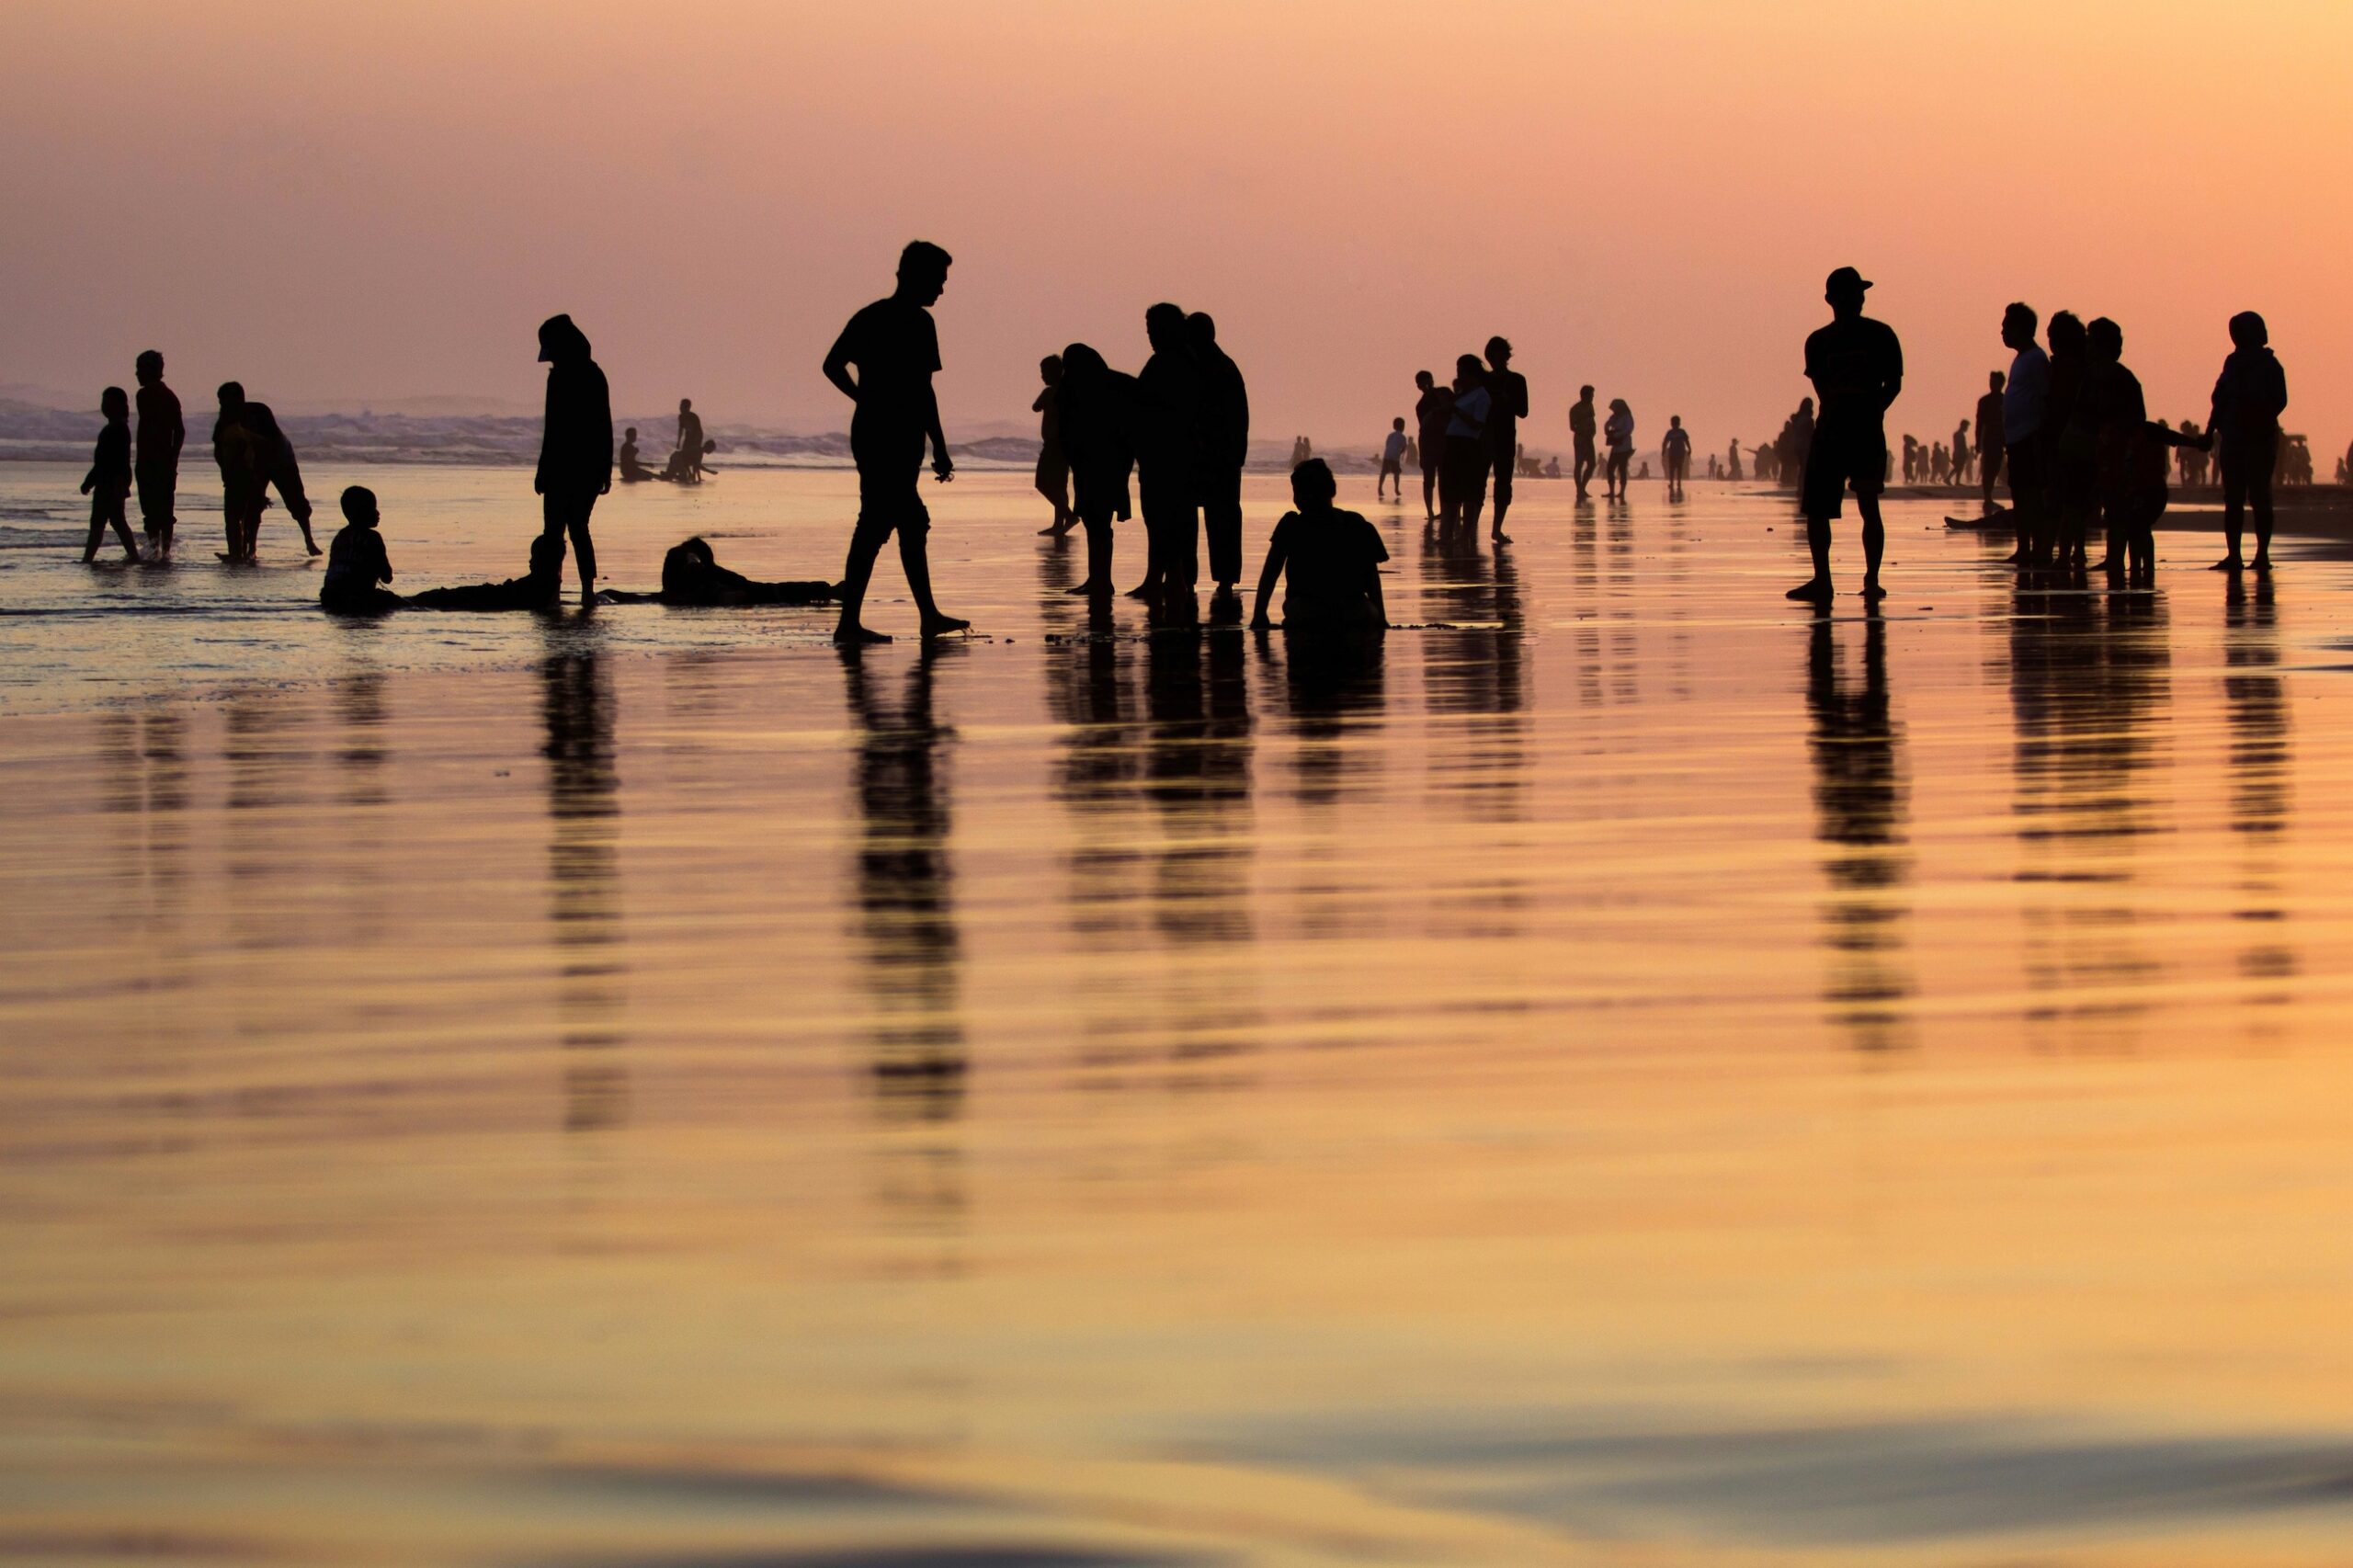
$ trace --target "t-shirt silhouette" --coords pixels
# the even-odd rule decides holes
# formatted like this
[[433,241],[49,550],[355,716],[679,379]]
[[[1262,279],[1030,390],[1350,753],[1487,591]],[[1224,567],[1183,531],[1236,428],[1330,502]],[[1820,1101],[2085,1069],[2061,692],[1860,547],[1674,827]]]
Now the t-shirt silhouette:
[[1594,437],[1597,427],[1596,408],[1590,400],[1582,400],[1571,407],[1569,418],[1572,435],[1589,443]]
[[337,532],[331,543],[322,591],[332,594],[362,593],[392,577],[385,545],[379,528],[358,523],[348,523]]
[[1665,455],[1672,457],[1688,457],[1691,444],[1688,433],[1680,427],[1670,427],[1663,440],[1663,449]]
[[1397,465],[1402,463],[1408,443],[1407,437],[1401,431],[1392,430],[1384,440],[1383,460],[1386,465]]
[[2006,442],[2004,393],[1990,391],[1978,400],[1975,421],[1979,451],[1999,450]]
[[1452,414],[1454,395],[1450,388],[1434,387],[1421,394],[1415,407],[1422,450],[1431,454],[1441,448]]
[[166,385],[159,383],[140,386],[134,397],[139,418],[136,440],[137,458],[142,462],[166,461],[176,458],[184,439],[184,425],[180,402]]
[[1809,335],[1804,347],[1804,369],[1820,399],[1819,424],[1850,427],[1880,427],[1885,412],[1880,391],[1888,381],[1901,379],[1903,369],[1900,343],[1893,330],[1872,318],[1859,316],[1836,320]]
[[2001,397],[2003,413],[2001,426],[2006,445],[2015,446],[2039,434],[2043,426],[2050,372],[2049,358],[2040,347],[2031,343],[2016,352]]
[[1528,385],[1524,376],[1506,369],[1489,371],[1485,381],[1493,401],[1491,416],[1485,431],[1485,437],[1492,450],[1509,457],[1517,452],[1517,420],[1528,413]]
[[1336,507],[1316,514],[1287,513],[1277,524],[1269,543],[1283,552],[1285,579],[1284,619],[1287,625],[1347,626],[1368,624],[1372,614],[1367,590],[1387,551],[1376,528],[1360,514]]
[[894,297],[875,301],[854,313],[833,347],[832,356],[857,366],[859,392],[852,422],[852,436],[922,436],[927,426],[931,408],[927,401],[931,376],[941,369],[936,324],[928,310]]
[[1484,385],[1474,385],[1455,395],[1451,407],[1451,416],[1445,434],[1450,438],[1480,438],[1492,409],[1493,397]]

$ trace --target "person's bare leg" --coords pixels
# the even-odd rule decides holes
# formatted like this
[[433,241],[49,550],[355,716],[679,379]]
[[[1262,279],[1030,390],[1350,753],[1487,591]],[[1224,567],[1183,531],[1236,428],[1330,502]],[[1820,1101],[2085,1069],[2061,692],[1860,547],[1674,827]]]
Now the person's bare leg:
[[2237,571],[2243,568],[2242,545],[2244,524],[2245,497],[2225,482],[2224,527],[2227,542],[2226,556],[2211,569],[2221,571]]
[[2252,564],[2255,571],[2265,572],[2270,571],[2269,548],[2273,532],[2274,512],[2271,487],[2268,475],[2258,476],[2250,485],[2250,505],[2253,512],[2256,538],[2256,551]]
[[863,601],[881,542],[860,530],[853,536],[840,588],[841,609],[833,640],[839,644],[890,642],[889,636],[864,629],[860,618]]
[[926,638],[969,630],[971,621],[944,614],[934,598],[927,559],[927,530],[901,528],[899,535],[899,550],[904,572],[919,611],[921,634]]
[[1827,603],[1833,591],[1830,566],[1831,526],[1828,519],[1808,517],[1807,521],[1807,540],[1813,564],[1813,576],[1807,582],[1789,591],[1785,597],[1791,599]]
[[1423,483],[1426,514],[1426,520],[1434,519],[1438,516],[1436,500],[1437,481],[1435,470],[1424,470]]
[[[1863,494],[1857,497],[1859,510],[1862,517],[1861,536],[1866,556],[1866,577],[1859,594],[1869,601],[1876,602],[1886,596],[1879,579],[1885,541],[1885,533],[1877,494]],[[1826,540],[1824,560],[1816,568],[1826,577]]]

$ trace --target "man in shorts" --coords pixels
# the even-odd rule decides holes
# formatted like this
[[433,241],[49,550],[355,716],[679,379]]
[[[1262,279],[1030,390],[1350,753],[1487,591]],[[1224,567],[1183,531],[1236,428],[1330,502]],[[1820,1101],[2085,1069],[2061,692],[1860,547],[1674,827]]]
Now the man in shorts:
[[918,239],[904,248],[893,295],[862,308],[852,317],[823,362],[824,376],[857,404],[851,426],[851,448],[859,480],[859,509],[841,585],[842,608],[834,640],[844,646],[889,641],[889,637],[865,629],[859,619],[863,598],[882,544],[896,531],[903,566],[918,608],[925,639],[968,629],[970,622],[943,614],[933,597],[926,551],[929,518],[918,489],[926,440],[929,441],[936,478],[944,483],[953,478],[953,465],[941,426],[932,379],[940,367],[936,324],[927,310],[942,294],[951,258],[943,248]]
[[1892,328],[1862,314],[1865,292],[1871,285],[1852,267],[1841,267],[1827,278],[1824,297],[1834,311],[1834,322],[1810,335],[1805,345],[1805,371],[1821,401],[1802,495],[1813,568],[1813,578],[1789,592],[1788,597],[1826,605],[1834,593],[1829,561],[1832,519],[1841,516],[1844,493],[1851,486],[1863,521],[1866,574],[1861,595],[1873,603],[1885,596],[1879,579],[1885,536],[1878,503],[1888,464],[1883,415],[1901,391],[1903,369],[1900,344]]
[[1496,543],[1509,542],[1502,526],[1512,501],[1518,452],[1517,435],[1518,420],[1529,413],[1529,388],[1525,377],[1509,369],[1513,347],[1499,335],[1491,337],[1484,346],[1487,364],[1486,384],[1493,401],[1484,435],[1491,459],[1493,495],[1491,535]]
[[1418,392],[1415,412],[1417,426],[1417,459],[1422,474],[1427,520],[1435,521],[1438,516],[1437,498],[1447,430],[1452,416],[1453,394],[1450,389],[1437,386],[1432,371],[1419,370],[1414,379]]
[[1588,483],[1597,468],[1597,424],[1594,387],[1581,386],[1579,402],[1571,408],[1569,419],[1574,440],[1575,499],[1582,502],[1588,500]]

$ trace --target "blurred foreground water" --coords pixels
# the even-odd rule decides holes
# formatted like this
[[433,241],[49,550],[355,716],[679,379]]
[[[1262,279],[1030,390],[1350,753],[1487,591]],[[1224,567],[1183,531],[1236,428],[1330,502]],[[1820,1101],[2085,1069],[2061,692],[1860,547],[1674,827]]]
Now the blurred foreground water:
[[[1784,605],[1802,552],[1779,500],[1724,486],[1574,511],[1565,485],[1526,483],[1503,556],[1428,539],[1415,508],[1379,506],[1401,631],[1377,658],[1331,659],[1229,630],[1149,634],[1132,604],[1091,631],[1018,477],[926,485],[943,600],[987,636],[837,656],[823,609],[327,620],[273,510],[259,572],[222,572],[201,515],[168,574],[80,567],[49,470],[0,470],[0,1561],[642,1565],[1705,1562],[2334,1563],[2353,1555],[2353,567],[2289,550],[2275,589],[2228,592],[2207,539],[2168,534],[2155,595],[2018,591],[1983,541],[1898,504],[1884,618]],[[832,575],[855,492],[849,474],[739,472],[699,493],[624,491],[599,510],[613,584],[651,587],[662,548],[694,530],[755,575]],[[537,512],[519,471],[373,470],[403,588],[517,574]],[[913,628],[890,557],[874,624]],[[1251,564],[1279,506],[1252,480]]]

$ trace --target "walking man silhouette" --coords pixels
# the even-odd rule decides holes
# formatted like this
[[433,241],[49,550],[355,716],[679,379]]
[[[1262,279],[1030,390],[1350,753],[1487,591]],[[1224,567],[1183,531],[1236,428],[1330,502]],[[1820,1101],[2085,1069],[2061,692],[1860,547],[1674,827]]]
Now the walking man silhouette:
[[140,354],[135,363],[137,426],[135,443],[135,481],[151,560],[168,557],[176,527],[176,495],[177,466],[186,434],[180,401],[163,381],[165,363],[160,352],[150,349]]
[[611,489],[614,461],[609,392],[607,377],[593,358],[589,341],[566,313],[549,318],[540,328],[540,361],[549,364],[542,443],[533,486],[543,502],[543,534],[557,542],[559,570],[562,546],[567,535],[574,550],[583,607],[594,606],[597,563],[589,522],[598,497]]
[[1502,528],[1513,496],[1513,483],[1518,458],[1517,421],[1529,413],[1529,388],[1525,377],[1508,369],[1513,351],[1509,342],[1498,335],[1486,341],[1485,351],[1488,369],[1485,381],[1493,399],[1485,436],[1493,465],[1493,507],[1490,536],[1498,543],[1509,542]]
[[921,634],[926,638],[968,629],[970,622],[943,614],[934,598],[927,558],[928,513],[920,496],[919,481],[926,440],[932,446],[934,476],[942,483],[953,479],[953,465],[941,427],[932,377],[940,368],[936,324],[927,309],[942,295],[951,257],[943,248],[918,239],[903,249],[893,294],[860,309],[847,324],[823,363],[825,378],[857,404],[851,426],[851,448],[859,477],[859,511],[846,562],[835,642],[846,644],[888,642],[888,637],[862,627],[861,607],[881,545],[895,530],[904,571],[920,614]]
[[1569,418],[1574,441],[1575,499],[1580,502],[1588,500],[1588,485],[1597,467],[1596,438],[1598,427],[1594,386],[1581,386],[1579,401],[1571,408]]
[[1829,274],[1824,297],[1834,312],[1834,321],[1812,334],[1805,343],[1805,372],[1822,401],[1802,493],[1814,575],[1786,597],[1826,604],[1833,593],[1830,564],[1831,520],[1842,515],[1844,494],[1851,485],[1861,518],[1867,569],[1861,596],[1871,601],[1885,597],[1879,579],[1885,536],[1878,503],[1888,464],[1883,415],[1901,392],[1903,367],[1900,342],[1892,328],[1862,313],[1865,292],[1871,285],[1849,266]]

